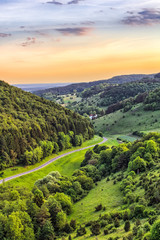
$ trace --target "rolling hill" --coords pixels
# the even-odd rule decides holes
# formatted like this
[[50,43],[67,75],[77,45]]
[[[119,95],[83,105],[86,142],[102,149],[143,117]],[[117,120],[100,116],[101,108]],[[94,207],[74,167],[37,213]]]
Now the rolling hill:
[[51,88],[38,91],[35,91],[34,94],[35,94],[42,97],[47,98],[47,94],[57,95],[61,95],[70,94],[74,92],[74,91],[81,92],[87,88],[89,88],[93,86],[96,86],[103,83],[114,84],[120,84],[128,82],[137,81],[145,77],[152,77],[155,75],[153,74],[148,75],[144,74],[130,74],[132,75],[128,75],[116,76],[112,78],[103,80],[96,81],[90,82],[86,82],[71,84],[64,87]]
[[49,152],[61,150],[68,148],[73,144],[75,144],[74,139],[77,136],[75,141],[80,141],[91,138],[94,133],[91,123],[86,119],[68,109],[65,108],[53,102],[51,102],[12,86],[0,80],[0,169],[18,164],[33,164],[38,161],[39,161],[44,157],[46,148],[51,151]]

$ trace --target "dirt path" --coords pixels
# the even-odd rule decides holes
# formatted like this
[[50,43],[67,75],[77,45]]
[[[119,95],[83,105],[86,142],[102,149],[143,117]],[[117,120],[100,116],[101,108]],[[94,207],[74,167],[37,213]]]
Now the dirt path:
[[[97,144],[90,146],[82,148],[68,152],[53,158],[45,163],[31,170],[18,174],[8,177],[4,179],[0,180],[0,184],[4,183],[2,182],[5,181],[5,182],[22,176],[23,176],[36,171],[45,167],[51,163],[57,160],[58,159],[59,159],[70,154],[81,151],[82,150],[84,150],[95,146]],[[105,143],[108,139],[104,137],[103,136],[103,141],[100,143],[98,144],[102,144]]]

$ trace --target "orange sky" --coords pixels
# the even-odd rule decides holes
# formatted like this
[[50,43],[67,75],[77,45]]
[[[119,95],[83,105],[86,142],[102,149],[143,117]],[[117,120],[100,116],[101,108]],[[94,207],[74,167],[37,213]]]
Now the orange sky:
[[[136,6],[131,0],[132,12],[130,7],[124,0],[123,11],[119,8],[121,1],[115,1],[114,6],[115,10],[111,9],[113,2],[106,6],[104,0],[100,0],[101,4],[96,6],[92,5],[90,0],[86,0],[87,4],[87,12],[81,17],[75,15],[75,11],[79,6],[79,12],[82,12],[79,3],[73,6],[65,1],[59,6],[54,7],[56,17],[52,19],[37,19],[34,14],[30,17],[33,21],[28,22],[21,14],[17,20],[16,10],[15,6],[23,8],[23,5],[5,5],[1,6],[4,8],[9,6],[12,10],[10,17],[6,15],[9,18],[7,27],[0,19],[1,29],[5,28],[0,35],[0,79],[6,81],[11,84],[66,82],[74,82],[91,81],[108,78],[115,75],[139,73],[155,73],[160,72],[160,33],[159,29],[160,25],[160,11],[155,9],[159,1],[151,1],[150,5],[146,5],[149,1],[142,1],[140,6]],[[28,0],[28,11],[31,7],[36,11],[37,15],[44,11],[51,11],[47,4],[44,10],[40,4],[38,13]],[[63,13],[69,9],[70,13],[67,12],[67,16],[63,15],[63,19],[58,18],[58,13]],[[10,24],[11,17],[16,21]],[[93,11],[94,15],[88,15],[86,14]],[[110,16],[106,18],[105,12]],[[94,11],[98,8],[99,12]],[[15,4],[19,2],[15,0]],[[126,11],[130,8],[130,12]]]

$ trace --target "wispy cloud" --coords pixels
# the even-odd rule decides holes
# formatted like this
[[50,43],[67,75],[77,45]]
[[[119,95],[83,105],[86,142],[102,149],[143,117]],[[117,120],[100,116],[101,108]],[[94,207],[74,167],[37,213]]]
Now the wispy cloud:
[[75,28],[62,28],[56,29],[57,31],[66,36],[71,35],[80,36],[87,35],[90,30],[91,30],[90,28],[82,27],[79,27]]
[[11,35],[12,34],[0,33],[0,37],[3,38],[10,37]]
[[32,45],[36,43],[36,38],[34,37],[29,37],[25,39],[27,40],[26,41],[22,43],[21,44],[22,47],[26,47]]
[[128,11],[127,14],[130,14],[121,21],[125,24],[132,25],[145,25],[160,24],[160,10],[158,9],[143,9],[143,10],[136,13],[132,11]]

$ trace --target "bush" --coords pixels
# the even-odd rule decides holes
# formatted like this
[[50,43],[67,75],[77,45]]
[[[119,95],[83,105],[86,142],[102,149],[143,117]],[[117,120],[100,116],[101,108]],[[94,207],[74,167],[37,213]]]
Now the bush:
[[98,211],[102,210],[103,207],[102,204],[100,204],[95,207],[95,211]]

